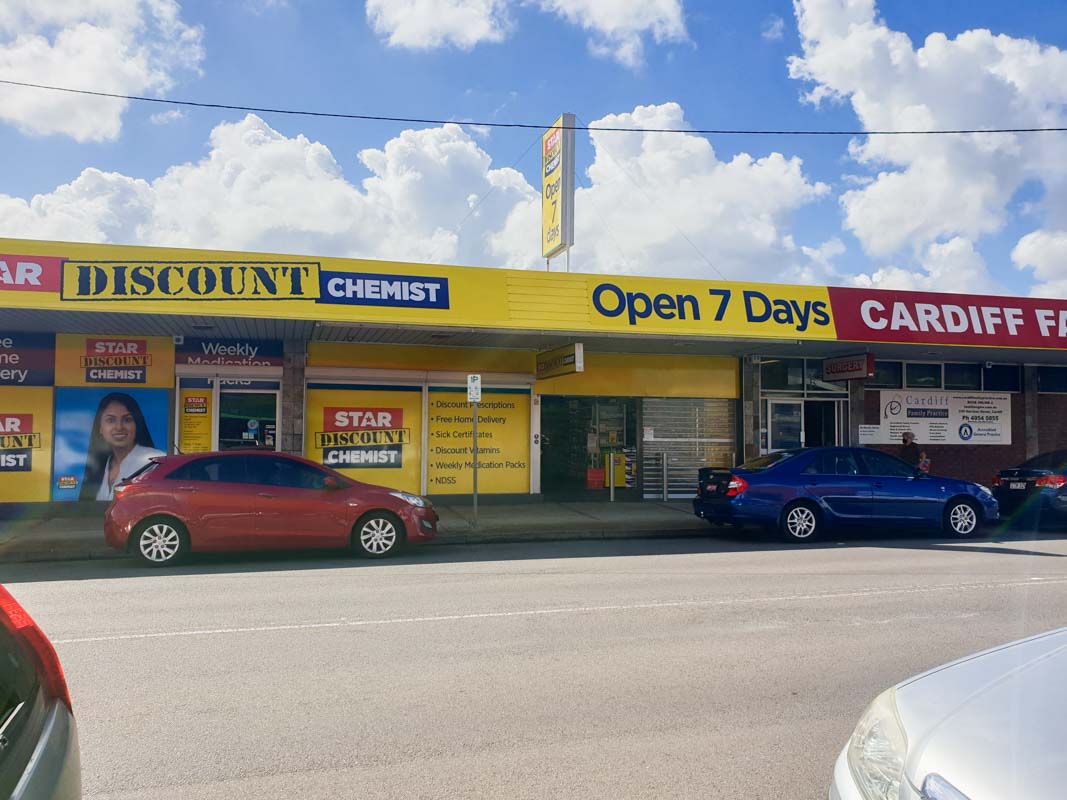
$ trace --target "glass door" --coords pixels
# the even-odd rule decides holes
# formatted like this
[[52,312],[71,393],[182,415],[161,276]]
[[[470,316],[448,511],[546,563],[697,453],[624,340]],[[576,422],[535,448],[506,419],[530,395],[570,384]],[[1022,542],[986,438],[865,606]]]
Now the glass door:
[[278,412],[278,391],[231,390],[223,389],[219,392],[218,450],[252,447],[261,447],[273,450],[278,450],[277,424]]
[[769,436],[768,440],[770,452],[799,448],[803,446],[804,438],[804,416],[803,412],[804,404],[802,400],[768,400],[769,414]]

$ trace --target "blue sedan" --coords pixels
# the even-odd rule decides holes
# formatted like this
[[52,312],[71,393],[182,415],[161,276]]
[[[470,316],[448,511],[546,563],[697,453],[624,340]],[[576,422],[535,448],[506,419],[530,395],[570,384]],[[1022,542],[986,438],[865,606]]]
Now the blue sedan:
[[714,524],[756,525],[777,530],[789,541],[804,542],[816,539],[825,529],[843,527],[899,527],[938,530],[963,538],[977,534],[983,525],[999,520],[998,503],[989,489],[979,484],[924,474],[898,458],[869,448],[812,448],[777,452],[763,456],[731,470],[705,468],[699,471],[699,487],[693,505],[696,515]]

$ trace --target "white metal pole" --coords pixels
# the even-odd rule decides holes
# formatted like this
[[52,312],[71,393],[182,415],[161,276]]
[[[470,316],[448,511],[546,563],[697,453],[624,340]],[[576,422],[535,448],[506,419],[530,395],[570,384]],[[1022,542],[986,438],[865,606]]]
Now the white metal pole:
[[478,402],[472,404],[473,417],[472,415],[472,426],[473,440],[472,444],[473,464],[473,507],[474,529],[479,529],[478,510]]

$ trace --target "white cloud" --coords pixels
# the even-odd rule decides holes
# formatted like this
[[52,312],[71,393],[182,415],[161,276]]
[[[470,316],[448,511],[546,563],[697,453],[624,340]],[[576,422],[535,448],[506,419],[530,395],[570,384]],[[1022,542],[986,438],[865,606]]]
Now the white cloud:
[[774,14],[765,21],[761,30],[761,36],[764,40],[771,41],[779,41],[783,39],[784,34],[785,22],[783,18]]
[[[197,72],[204,57],[201,28],[187,25],[180,18],[181,9],[176,0],[84,0],[76,3],[65,0],[6,0],[0,6],[0,74],[10,80],[89,89],[123,94],[166,93],[182,71]],[[29,134],[65,134],[80,142],[112,140],[119,135],[127,101],[3,85],[0,89],[0,119],[14,124]]]
[[179,120],[185,117],[185,112],[180,109],[172,109],[151,115],[150,120],[153,124],[160,125],[165,125]]
[[[48,239],[316,254],[491,266],[540,267],[540,187],[531,186],[522,174],[510,168],[494,168],[490,157],[460,124],[403,132],[380,147],[362,151],[358,157],[371,176],[351,183],[329,149],[302,136],[286,137],[252,114],[238,122],[220,124],[211,132],[209,153],[201,160],[175,166],[153,181],[88,168],[70,183],[28,200],[0,195],[0,235]],[[826,194],[828,188],[805,178],[800,160],[776,153],[719,160],[707,139],[691,135],[643,133],[624,134],[593,131],[596,157],[588,172],[589,187],[577,191],[575,270],[590,272],[719,277],[706,258],[730,278],[814,281],[825,277],[842,245],[834,240],[818,247],[798,247],[789,232],[791,213]],[[667,103],[605,118],[593,124],[674,127],[686,125],[681,107]]]
[[450,45],[468,50],[481,43],[504,41],[514,28],[511,11],[519,5],[533,6],[556,15],[588,32],[590,49],[595,55],[612,58],[629,67],[638,67],[644,61],[644,37],[649,36],[657,43],[687,40],[682,0],[366,0],[367,19],[373,30],[391,46],[423,50]]
[[468,50],[483,42],[500,42],[506,37],[512,27],[507,7],[509,0],[366,0],[366,15],[372,29],[392,46],[413,49],[429,49],[450,45]]
[[988,294],[1005,294],[1005,288],[992,277],[983,258],[971,241],[961,237],[955,237],[947,242],[930,244],[922,254],[918,269],[895,266],[886,266],[870,274],[861,274],[852,277],[851,282],[858,286],[880,289]]
[[688,38],[685,25],[682,0],[536,0],[543,10],[553,13],[591,33],[589,48],[596,55],[613,58],[621,64],[633,68],[641,65],[644,60],[643,35],[651,35],[656,43],[684,41]]
[[[865,130],[922,129],[951,129],[1012,126],[1062,126],[1067,124],[1067,52],[1034,41],[993,34],[986,30],[969,30],[953,38],[933,32],[917,48],[903,32],[893,30],[878,16],[874,0],[794,0],[803,52],[789,61],[790,75],[811,85],[805,98],[817,105],[826,101],[849,103]],[[874,179],[841,195],[846,228],[856,235],[867,253],[881,260],[902,254],[928,262],[934,243],[951,244],[957,237],[974,242],[1001,231],[1009,219],[1012,197],[1028,181],[1038,181],[1044,188],[1043,210],[1067,224],[1067,168],[1059,138],[1042,135],[981,134],[945,136],[875,136],[852,142],[848,152]],[[934,280],[920,273],[916,281]]]
[[[715,278],[721,273],[731,278],[807,280],[822,272],[820,265],[798,249],[788,234],[791,213],[827,193],[826,185],[810,182],[803,174],[801,160],[774,153],[758,158],[742,153],[727,161],[719,160],[707,138],[681,134],[596,132],[595,127],[686,128],[683,109],[673,102],[658,106],[639,107],[630,113],[611,115],[591,124],[595,158],[588,170],[588,186],[576,191],[576,241],[571,260],[574,269],[585,272],[630,273]],[[506,263],[538,265],[539,195],[514,208],[504,229],[490,237],[491,252]]]
[[1019,270],[1032,270],[1036,283],[1031,292],[1034,296],[1061,298],[1067,297],[1067,230],[1040,230],[1028,234],[1021,238],[1012,252],[1011,259]]

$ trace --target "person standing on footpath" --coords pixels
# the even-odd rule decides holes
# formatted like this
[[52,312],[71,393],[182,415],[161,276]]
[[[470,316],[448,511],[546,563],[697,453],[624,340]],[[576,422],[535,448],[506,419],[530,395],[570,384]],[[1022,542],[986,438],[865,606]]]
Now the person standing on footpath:
[[915,440],[915,435],[909,431],[903,434],[902,438],[903,442],[900,453],[900,458],[913,467],[918,467],[922,454],[921,450]]

